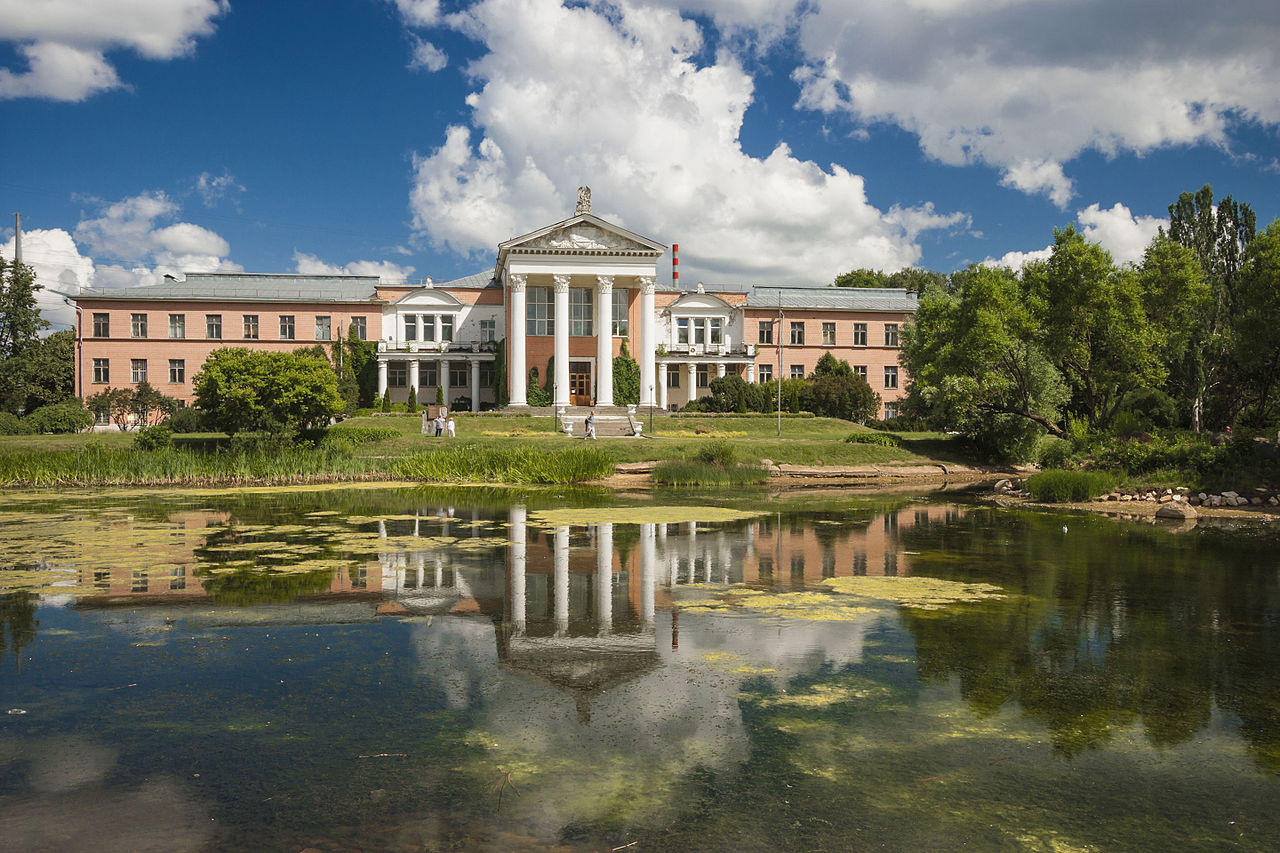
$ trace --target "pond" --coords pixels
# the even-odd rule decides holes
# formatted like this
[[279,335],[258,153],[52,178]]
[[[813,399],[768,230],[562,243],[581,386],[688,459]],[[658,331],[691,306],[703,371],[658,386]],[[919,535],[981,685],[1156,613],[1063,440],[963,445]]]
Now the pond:
[[0,497],[0,851],[523,850],[1020,850],[1047,851],[1276,849],[1280,838],[1280,535],[1260,523],[1173,529],[1139,522],[991,507],[946,494],[693,495],[377,488],[17,494]]

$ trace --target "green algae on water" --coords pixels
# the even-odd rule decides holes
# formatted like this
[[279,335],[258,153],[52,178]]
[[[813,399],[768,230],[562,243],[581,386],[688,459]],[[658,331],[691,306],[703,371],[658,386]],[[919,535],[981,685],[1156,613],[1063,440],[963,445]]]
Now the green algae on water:
[[528,522],[535,525],[547,527],[580,526],[609,523],[620,524],[669,524],[690,522],[701,523],[719,523],[737,521],[758,517],[764,511],[750,511],[710,506],[660,506],[639,505],[629,506],[569,508],[532,511],[528,513]]

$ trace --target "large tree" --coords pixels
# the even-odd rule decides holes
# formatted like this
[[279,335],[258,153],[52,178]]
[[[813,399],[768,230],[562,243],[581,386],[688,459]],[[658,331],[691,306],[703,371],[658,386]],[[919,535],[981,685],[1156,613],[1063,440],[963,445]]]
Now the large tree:
[[267,352],[238,348],[222,348],[211,353],[193,382],[197,404],[220,430],[232,434],[243,431],[260,431],[288,434],[327,423],[330,418],[342,411],[342,400],[338,393],[337,378],[327,357],[286,352]]
[[1260,425],[1270,425],[1275,422],[1280,401],[1280,221],[1276,221],[1252,241],[1247,252],[1247,262],[1237,284],[1241,307],[1234,338],[1234,357],[1244,379],[1242,385],[1242,408],[1246,408],[1252,421]]
[[45,393],[39,389],[35,370],[40,354],[39,332],[49,325],[39,314],[35,296],[40,287],[31,266],[0,257],[0,407],[20,415],[59,396],[56,386]]

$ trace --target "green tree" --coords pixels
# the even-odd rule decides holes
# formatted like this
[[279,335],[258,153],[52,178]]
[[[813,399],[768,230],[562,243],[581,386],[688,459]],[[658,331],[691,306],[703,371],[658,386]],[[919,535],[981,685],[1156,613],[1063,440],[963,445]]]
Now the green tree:
[[110,420],[119,428],[126,431],[135,425],[134,416],[134,393],[131,389],[123,388],[109,388],[90,396],[85,399],[85,403],[88,408],[102,417]]
[[389,388],[385,389],[380,401],[380,411],[387,413],[391,412],[392,405]]
[[170,417],[176,406],[176,401],[164,395],[144,380],[135,387],[130,404],[130,410],[134,415],[136,423],[141,427],[149,426],[163,421]]
[[833,282],[833,286],[838,287],[865,288],[882,288],[894,286],[889,283],[889,276],[878,270],[863,268],[859,268],[837,276]]
[[1276,221],[1250,243],[1247,253],[1247,262],[1237,284],[1237,290],[1242,308],[1237,324],[1234,339],[1234,359],[1241,369],[1245,399],[1241,402],[1256,425],[1273,425],[1277,417],[1277,404],[1280,400],[1280,221]]
[[39,314],[35,294],[41,287],[37,282],[33,268],[23,263],[6,259],[0,255],[0,361],[6,360],[18,354],[37,340],[40,331],[50,325]]
[[336,378],[327,358],[304,355],[293,352],[268,352],[237,348],[223,348],[212,352],[193,382],[197,405],[206,412],[213,425],[229,434],[245,431],[261,431],[286,435],[324,424],[343,409]]
[[409,413],[415,413],[419,410],[417,399],[416,388],[410,387],[408,392],[408,396],[406,406],[406,411]]
[[73,331],[60,331],[31,342],[13,356],[0,363],[0,408],[7,411],[31,412],[40,407],[59,402],[72,396],[74,392],[74,352],[75,340]]
[[612,364],[613,392],[613,398],[616,405],[638,404],[640,397],[640,367],[629,352],[626,340],[622,340],[619,356],[614,357]]

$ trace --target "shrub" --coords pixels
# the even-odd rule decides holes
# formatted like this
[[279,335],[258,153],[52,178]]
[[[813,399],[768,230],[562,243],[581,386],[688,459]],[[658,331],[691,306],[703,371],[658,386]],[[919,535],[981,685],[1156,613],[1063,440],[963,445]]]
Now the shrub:
[[380,410],[385,413],[392,411],[392,404],[390,394],[390,390],[389,388],[385,390],[381,399]]
[[472,402],[470,396],[466,395],[459,395],[453,398],[450,408],[450,412],[466,412],[470,411]]
[[406,404],[406,411],[409,413],[416,413],[418,410],[418,405],[416,392],[416,388],[410,387]]
[[1111,490],[1114,486],[1114,478],[1108,473],[1097,471],[1077,471],[1051,470],[1039,473],[1027,479],[1025,486],[1034,499],[1046,502],[1073,502],[1089,500]]
[[203,412],[192,407],[184,407],[176,410],[170,418],[168,423],[174,433],[195,433],[211,431]]
[[846,437],[844,442],[854,444],[866,444],[887,447],[900,447],[902,442],[901,437],[892,433],[874,432],[855,432]]
[[153,451],[173,447],[173,432],[170,426],[166,423],[141,428],[134,438],[134,447],[140,450]]
[[40,407],[25,418],[34,433],[70,433],[79,432],[92,426],[94,420],[93,416],[77,398]]
[[30,434],[33,430],[30,424],[23,421],[12,413],[7,412],[0,412],[0,435],[17,435]]
[[714,465],[725,468],[732,467],[736,460],[736,453],[734,447],[728,441],[719,440],[710,442],[697,450],[693,457],[696,461],[710,465]]
[[727,467],[698,460],[670,460],[656,465],[651,476],[653,481],[662,485],[685,486],[729,485],[752,485],[768,482],[769,472],[759,466],[737,465]]
[[1042,467],[1048,469],[1065,469],[1073,453],[1073,447],[1070,441],[1054,437],[1047,437],[1041,441],[1038,449],[1039,453],[1039,462]]

